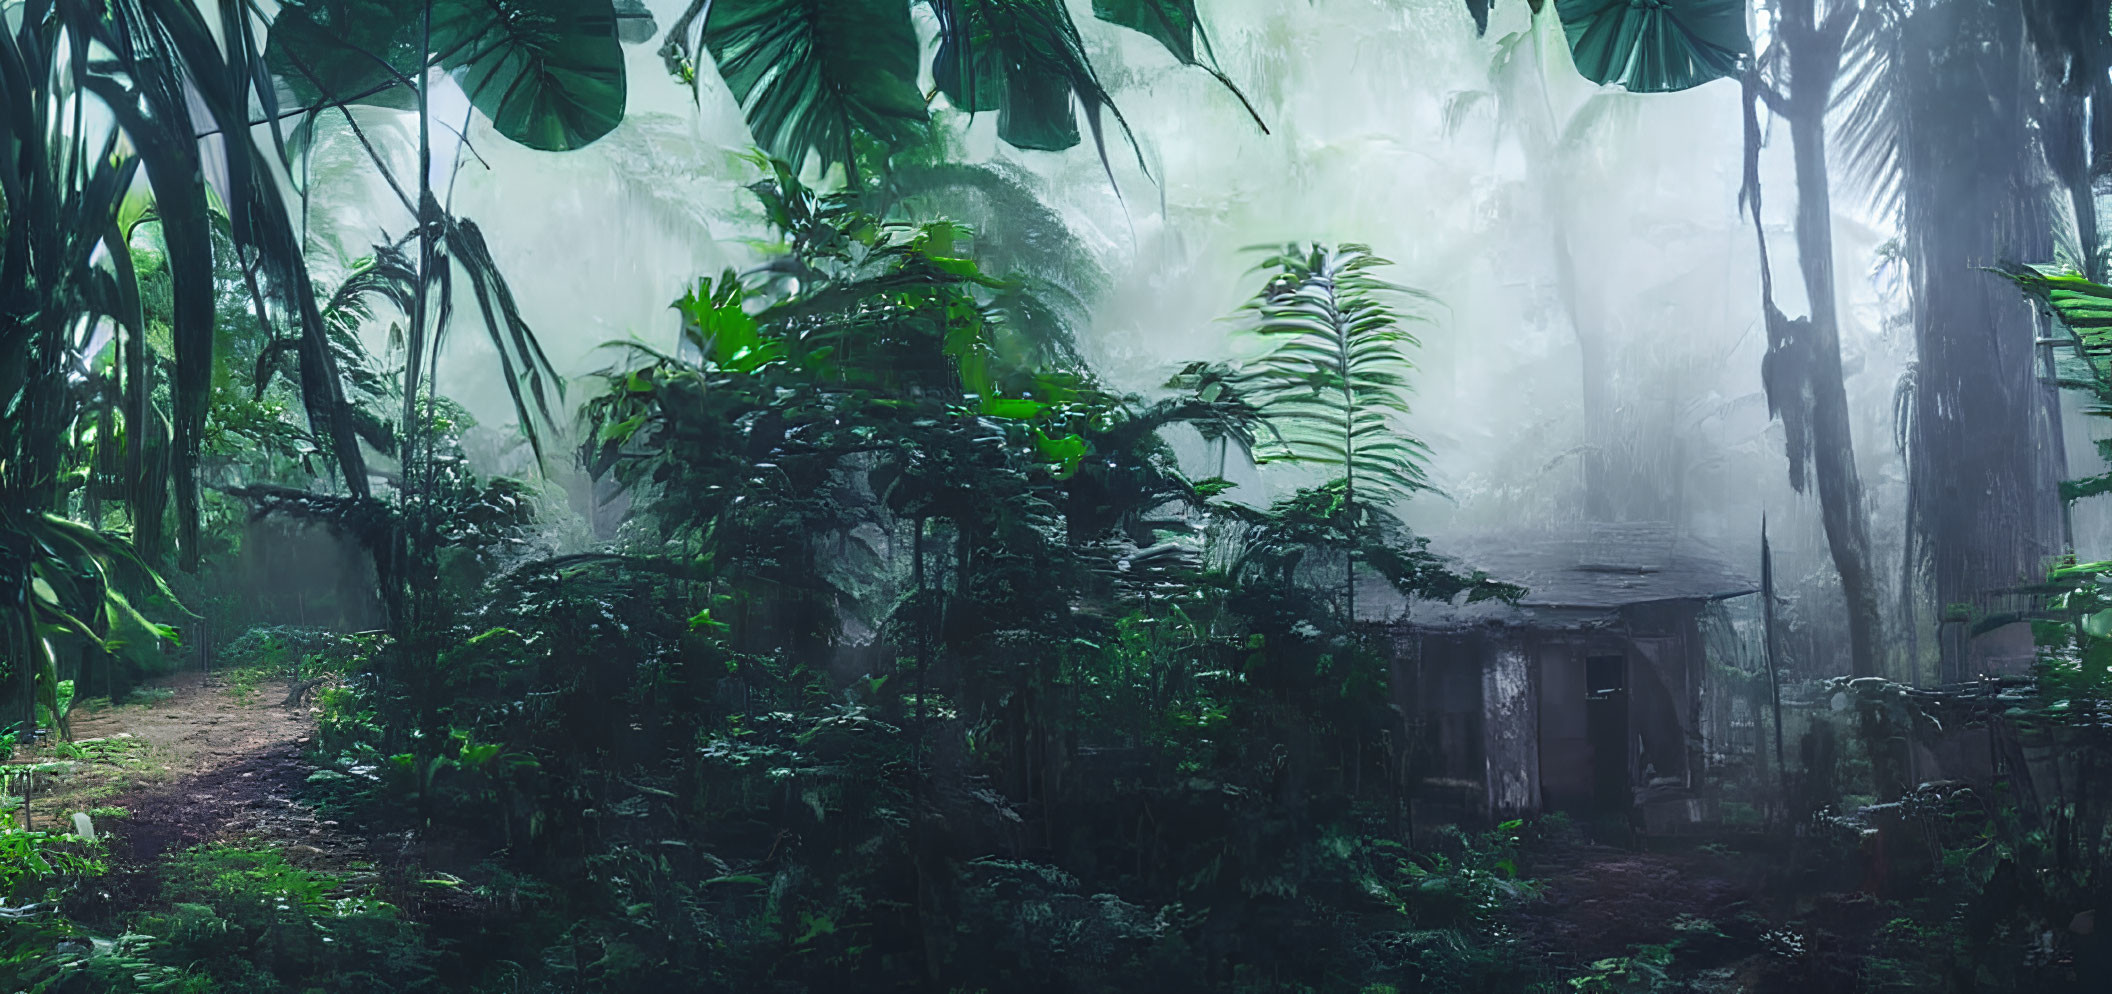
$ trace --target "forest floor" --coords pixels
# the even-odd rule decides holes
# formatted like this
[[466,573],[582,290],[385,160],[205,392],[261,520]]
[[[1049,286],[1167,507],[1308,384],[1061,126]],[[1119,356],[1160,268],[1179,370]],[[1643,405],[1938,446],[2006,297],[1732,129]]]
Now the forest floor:
[[243,840],[270,844],[290,861],[314,869],[339,870],[366,860],[366,842],[308,808],[298,798],[311,769],[301,755],[314,730],[314,712],[308,705],[282,706],[291,686],[284,680],[232,681],[188,671],[151,685],[136,703],[77,710],[71,715],[73,742],[42,746],[40,760],[62,764],[38,789],[30,808],[38,825],[68,830],[72,812],[107,812],[93,820],[97,833],[110,835],[110,852],[120,866],[143,867],[169,851],[206,843]]
[[[1658,842],[1639,850],[1568,841],[1551,843],[1532,854],[1530,871],[1541,897],[1514,909],[1509,923],[1529,946],[1569,971],[1616,972],[1659,953],[1661,967],[1670,965],[1675,953],[1686,989],[1698,992],[1788,992],[1820,994],[1858,990],[1874,938],[1895,911],[1847,882],[1783,900],[1782,854],[1737,845]],[[1616,983],[1604,989],[1630,989]]]
[[1730,853],[1706,851],[1640,851],[1593,844],[1560,844],[1535,856],[1532,874],[1542,898],[1521,907],[1515,925],[1537,947],[1588,962],[1627,954],[1635,947],[1681,940],[1704,926],[1758,911],[1765,870],[1750,860]]

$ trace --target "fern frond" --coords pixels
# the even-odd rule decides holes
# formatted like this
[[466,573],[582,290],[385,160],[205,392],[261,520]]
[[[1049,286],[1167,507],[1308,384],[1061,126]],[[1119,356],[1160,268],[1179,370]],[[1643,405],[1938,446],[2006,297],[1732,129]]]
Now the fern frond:
[[1259,461],[1318,465],[1340,471],[1350,493],[1384,503],[1430,488],[1426,470],[1427,448],[1396,422],[1409,411],[1410,383],[1416,368],[1408,353],[1420,343],[1404,324],[1419,317],[1397,309],[1397,302],[1427,301],[1429,296],[1379,278],[1374,270],[1390,264],[1360,244],[1338,246],[1291,246],[1267,259],[1262,268],[1277,271],[1247,307],[1255,318],[1250,333],[1273,346],[1266,354],[1246,365],[1237,375],[1237,388],[1261,411],[1271,431],[1256,453]]

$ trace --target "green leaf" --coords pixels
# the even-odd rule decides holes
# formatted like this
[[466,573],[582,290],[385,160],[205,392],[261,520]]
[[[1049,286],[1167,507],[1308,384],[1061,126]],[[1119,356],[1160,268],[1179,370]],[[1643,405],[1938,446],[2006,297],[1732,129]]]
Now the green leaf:
[[638,414],[624,420],[603,425],[598,433],[598,441],[605,443],[621,443],[628,440],[646,420],[646,414]]
[[702,885],[706,886],[725,883],[734,883],[758,886],[766,885],[767,881],[762,877],[746,874],[736,874],[719,876],[703,880]]
[[707,356],[721,367],[744,373],[752,373],[763,365],[782,357],[782,346],[762,338],[756,320],[742,307],[745,296],[737,275],[730,269],[721,274],[716,284],[701,281],[696,289],[687,293],[674,305],[684,318],[684,334]]
[[982,406],[983,413],[996,417],[1019,420],[1031,419],[1040,414],[1047,406],[1033,399],[991,397],[984,399]]
[[461,748],[459,762],[466,767],[480,767],[488,763],[503,751],[503,745],[497,743],[471,744],[465,741]]
[[2084,632],[2093,637],[2100,638],[2112,638],[2112,608],[2085,615],[2082,619],[2082,628]]
[[1104,165],[1107,160],[1100,119],[1103,110],[1113,115],[1126,136],[1129,128],[1091,65],[1077,27],[1062,0],[941,0],[932,7],[939,23],[939,44],[931,65],[935,82],[957,108],[973,113],[997,109],[999,138],[1017,148],[1050,151],[1065,150],[1081,142],[1077,113],[1083,109]]
[[1033,432],[1037,454],[1043,461],[1053,464],[1058,479],[1068,478],[1075,470],[1086,454],[1087,446],[1083,438],[1075,434],[1067,434],[1052,438],[1036,428]]
[[855,174],[853,135],[860,131],[893,148],[904,144],[928,118],[924,102],[916,87],[919,49],[907,4],[896,0],[713,0],[704,18],[703,41],[742,108],[758,145],[797,166],[812,151],[824,171],[839,163]]
[[297,101],[309,106],[359,104],[403,110],[416,109],[416,92],[397,78],[421,79],[422,62],[417,43],[417,18],[410,14],[413,5],[397,0],[287,0],[272,23],[264,56],[271,71],[283,80]]
[[1194,0],[1093,0],[1093,13],[1098,19],[1141,32],[1155,39],[1184,64],[1197,65],[1198,41],[1204,53],[1209,51],[1207,39],[1203,34]]
[[445,67],[461,73],[461,83],[476,108],[490,118],[496,130],[524,146],[557,152],[585,146],[613,130],[623,117],[627,97],[624,65],[612,0],[434,0],[433,45]]
[[712,617],[711,611],[708,607],[701,610],[688,619],[688,626],[691,631],[705,630],[722,633],[730,630],[731,625]]
[[128,618],[157,638],[180,647],[181,641],[177,630],[172,626],[151,621],[135,608],[127,597],[120,591],[113,587],[105,591],[106,602],[113,610],[113,616],[120,615]]
[[803,945],[822,935],[831,935],[837,931],[833,918],[825,914],[817,915],[810,913],[802,913],[803,933],[793,941],[795,945]]
[[1556,0],[1577,70],[1595,83],[1619,85],[1632,92],[1672,92],[1740,74],[1752,50],[1746,31],[1745,0]]

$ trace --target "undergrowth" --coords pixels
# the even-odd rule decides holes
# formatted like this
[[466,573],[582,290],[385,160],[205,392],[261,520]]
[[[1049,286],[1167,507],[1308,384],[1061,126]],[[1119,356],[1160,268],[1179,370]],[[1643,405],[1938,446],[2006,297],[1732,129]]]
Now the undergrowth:
[[[129,994],[133,992],[180,992],[184,994],[370,994],[420,989],[430,984],[435,956],[417,927],[373,893],[372,884],[292,865],[276,852],[235,846],[209,846],[170,855],[154,872],[160,891],[151,903],[93,928],[51,911],[20,917],[0,941],[0,975],[28,994]],[[52,868],[41,876],[49,897],[64,905],[65,892],[93,884],[103,865],[80,856],[61,866],[46,853]]]

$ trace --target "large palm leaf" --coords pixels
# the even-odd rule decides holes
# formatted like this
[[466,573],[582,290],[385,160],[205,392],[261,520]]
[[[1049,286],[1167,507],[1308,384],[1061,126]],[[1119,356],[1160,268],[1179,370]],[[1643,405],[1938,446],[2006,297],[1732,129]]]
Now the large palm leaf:
[[939,45],[933,59],[933,76],[954,106],[971,113],[997,111],[999,138],[1018,148],[1056,151],[1077,145],[1081,139],[1075,118],[1082,109],[1104,159],[1103,112],[1112,114],[1127,134],[1127,126],[1085,55],[1083,39],[1061,0],[940,0],[932,5],[940,23]]
[[1397,423],[1407,412],[1413,365],[1406,353],[1418,344],[1387,299],[1417,299],[1424,295],[1378,278],[1373,271],[1388,264],[1361,245],[1290,247],[1263,263],[1276,273],[1247,307],[1256,318],[1251,333],[1272,346],[1266,354],[1230,374],[1202,380],[1231,390],[1259,410],[1270,433],[1256,449],[1257,462],[1285,462],[1323,467],[1334,475],[1324,485],[1300,491],[1267,512],[1254,512],[1262,531],[1275,537],[1269,544],[1288,554],[1272,555],[1278,579],[1289,579],[1313,548],[1332,547],[1342,563],[1342,609],[1344,621],[1356,620],[1355,580],[1359,562],[1375,562],[1370,550],[1394,545],[1383,526],[1398,523],[1384,507],[1413,493],[1431,489],[1425,468],[1428,449]]
[[[2061,386],[2087,392],[2095,402],[2084,412],[2099,417],[2112,417],[2112,288],[2095,282],[2074,271],[2055,267],[2012,265],[1999,271],[2042,307],[2051,312],[2068,334],[2067,341],[2055,343],[2068,351],[2073,361],[2064,364]],[[2063,498],[2069,501],[2112,493],[2112,471],[2076,480],[2063,480],[2060,485]],[[2112,441],[2097,441],[2100,454],[2112,460]]]
[[[82,84],[108,107],[143,162],[154,197],[155,210],[171,276],[173,367],[173,440],[169,465],[177,508],[178,548],[185,568],[196,568],[199,541],[197,467],[215,360],[214,257],[211,216],[205,185],[199,182],[201,159],[185,96],[183,77],[170,72],[134,71],[122,79],[108,75],[86,76]],[[124,64],[135,66],[166,64],[174,54],[165,31],[135,6],[116,4],[99,40],[113,47]],[[144,338],[148,329],[136,323],[126,332]]]
[[611,0],[434,0],[433,44],[437,51],[455,53],[441,58],[442,66],[462,72],[463,86],[475,107],[490,119],[496,130],[522,145],[551,152],[583,147],[613,130],[624,115],[627,87],[614,10]]

